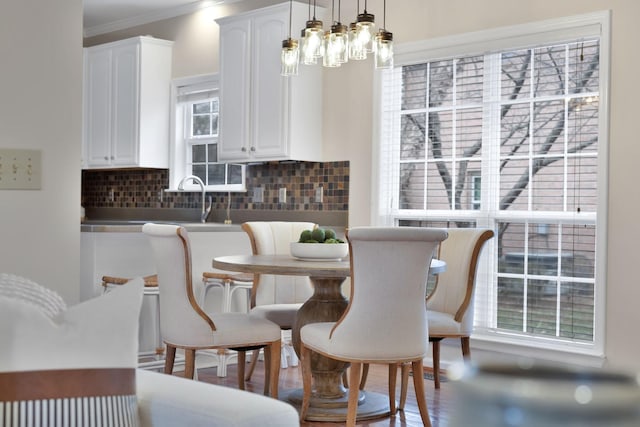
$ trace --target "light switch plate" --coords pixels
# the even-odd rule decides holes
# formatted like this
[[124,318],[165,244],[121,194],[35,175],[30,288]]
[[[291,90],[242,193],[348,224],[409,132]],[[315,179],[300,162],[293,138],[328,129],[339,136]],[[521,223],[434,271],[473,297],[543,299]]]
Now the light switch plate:
[[0,148],[0,190],[37,190],[41,189],[41,150],[13,149]]
[[264,200],[263,187],[255,187],[253,190],[253,197],[252,201],[255,203],[262,203]]
[[286,188],[284,187],[280,188],[279,189],[279,203],[286,203]]
[[318,203],[323,203],[323,188],[322,186],[318,186],[315,190],[315,202]]

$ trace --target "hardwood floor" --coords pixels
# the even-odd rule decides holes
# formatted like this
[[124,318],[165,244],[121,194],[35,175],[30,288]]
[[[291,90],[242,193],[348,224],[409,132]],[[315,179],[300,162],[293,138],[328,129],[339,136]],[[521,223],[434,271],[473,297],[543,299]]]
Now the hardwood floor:
[[[433,427],[446,427],[452,410],[453,397],[448,382],[442,382],[439,390],[435,389],[430,379],[425,379],[425,386],[430,417]],[[417,406],[411,376],[405,410],[397,413],[395,416],[360,422],[356,425],[363,427],[397,427],[401,426],[412,427],[423,426]],[[198,380],[204,382],[237,388],[237,369],[235,364],[228,366],[227,377],[217,377],[217,368],[198,368]],[[388,386],[387,369],[385,365],[371,365],[367,383],[365,390],[384,394],[386,397]],[[289,367],[280,371],[280,394],[289,389],[302,388],[301,372],[299,367]],[[263,363],[259,362],[251,381],[246,384],[246,390],[262,394],[264,384],[264,374]],[[300,425],[306,427],[331,427],[344,426],[344,423],[319,422],[305,422]],[[399,398],[400,378],[398,378],[398,385],[395,398]],[[184,372],[174,372],[174,375],[182,376]]]

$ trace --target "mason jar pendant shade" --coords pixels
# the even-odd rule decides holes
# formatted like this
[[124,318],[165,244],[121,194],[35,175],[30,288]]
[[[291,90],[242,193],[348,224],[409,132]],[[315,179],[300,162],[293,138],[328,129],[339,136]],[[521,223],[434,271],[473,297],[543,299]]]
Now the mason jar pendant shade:
[[348,34],[349,60],[363,60],[367,58],[367,52],[364,46],[358,37],[356,21],[350,24]]
[[313,19],[306,22],[306,27],[304,31],[304,36],[302,44],[302,50],[303,62],[306,64],[313,64],[317,63],[317,59],[323,56],[323,38],[324,34],[322,21]]
[[374,46],[373,44],[375,27],[374,16],[375,15],[367,13],[365,8],[364,13],[358,15],[356,23],[356,32],[355,37],[357,38],[357,42],[361,44],[363,49],[368,53],[373,52]]
[[290,0],[289,9],[289,35],[287,39],[282,41],[281,60],[281,75],[286,76],[297,75],[298,73],[299,54],[298,41],[291,38],[292,14],[292,0]]
[[375,41],[375,68],[380,69],[393,67],[393,34],[382,29],[376,34]]
[[393,67],[393,33],[386,31],[386,0],[383,0],[383,23],[382,27],[375,36],[375,68],[380,69]]
[[299,54],[298,41],[290,38],[282,42],[281,61],[281,75],[285,76],[298,75]]
[[348,61],[348,38],[347,27],[338,22],[331,27],[331,31],[325,34],[324,43],[324,52],[323,65],[327,67],[337,67]]

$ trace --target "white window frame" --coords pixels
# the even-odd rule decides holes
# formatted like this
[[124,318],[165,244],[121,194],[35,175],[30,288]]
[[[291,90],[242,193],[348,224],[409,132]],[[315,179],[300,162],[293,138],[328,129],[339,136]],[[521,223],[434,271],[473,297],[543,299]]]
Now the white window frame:
[[[488,30],[422,41],[400,44],[396,46],[394,59],[396,66],[428,62],[455,56],[474,55],[492,52],[527,48],[547,43],[551,44],[596,36],[600,38],[600,97],[601,113],[599,117],[598,167],[598,215],[594,220],[597,226],[596,243],[596,297],[594,303],[594,342],[589,344],[575,343],[537,337],[528,338],[519,334],[499,333],[473,333],[472,345],[476,348],[527,356],[531,354],[531,348],[536,348],[538,356],[551,360],[568,361],[595,366],[604,364],[604,338],[605,326],[607,261],[606,228],[608,214],[607,197],[608,182],[607,177],[608,153],[610,33],[610,10],[587,14]],[[374,78],[374,121],[373,138],[374,142],[373,159],[372,203],[371,222],[375,225],[396,225],[398,218],[393,211],[393,202],[385,189],[384,182],[391,182],[395,178],[381,167],[382,158],[393,154],[380,152],[383,134],[382,121],[382,75],[377,72]],[[489,225],[472,212],[442,211],[432,211],[418,212],[415,219],[428,220],[446,220],[454,221],[474,218],[480,227]],[[495,245],[490,241],[485,251],[496,251]],[[490,185],[482,185],[482,193],[489,191]]]
[[[170,153],[170,164],[169,191],[176,191],[181,179],[190,174],[188,167],[188,153],[190,137],[190,124],[188,120],[190,116],[184,103],[180,101],[180,95],[185,91],[189,92],[208,91],[214,92],[219,91],[219,77],[216,73],[175,79],[171,83],[172,108],[171,113],[171,132],[173,136]],[[205,192],[246,192],[246,166],[242,164],[242,184],[216,185],[205,185]],[[201,187],[190,179],[184,186],[185,191],[201,191]]]

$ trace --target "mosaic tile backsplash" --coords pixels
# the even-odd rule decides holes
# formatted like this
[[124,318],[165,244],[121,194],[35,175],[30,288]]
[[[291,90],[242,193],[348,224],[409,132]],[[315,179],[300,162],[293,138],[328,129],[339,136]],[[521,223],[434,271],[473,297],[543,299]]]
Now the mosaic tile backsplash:
[[[348,211],[349,189],[349,161],[320,163],[312,162],[278,163],[269,163],[247,166],[247,193],[231,193],[230,202],[230,209],[259,210],[323,211]],[[169,184],[169,171],[154,169],[129,169],[125,170],[82,170],[82,205],[87,208],[200,208],[201,196],[199,192],[165,192]],[[208,192],[212,196],[213,210],[226,209],[229,199],[228,193]],[[263,187],[263,203],[253,203],[253,190],[257,187]],[[283,187],[287,189],[287,200],[284,204],[278,202],[279,189]],[[323,186],[323,203],[315,201],[316,187]]]

